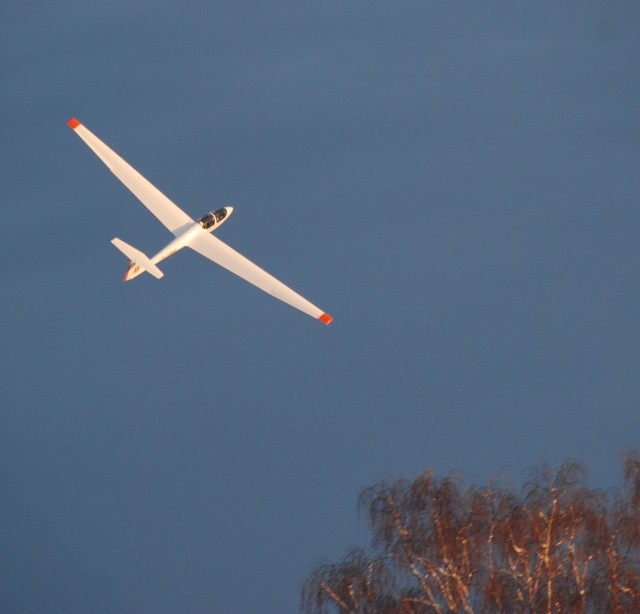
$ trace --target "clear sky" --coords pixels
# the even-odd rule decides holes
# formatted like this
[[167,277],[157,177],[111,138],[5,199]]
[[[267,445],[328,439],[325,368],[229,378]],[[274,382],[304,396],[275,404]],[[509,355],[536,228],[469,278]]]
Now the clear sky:
[[[368,536],[355,511],[358,491],[379,479],[455,470],[478,482],[504,470],[517,481],[523,469],[544,459],[555,465],[572,456],[587,461],[592,486],[616,485],[621,447],[640,447],[639,203],[640,191],[640,4],[635,0],[506,2],[304,2],[61,2],[9,2],[0,23],[2,206],[0,333],[0,611],[16,613],[150,612],[277,613],[296,611],[300,585],[317,560],[336,560],[350,545],[366,545]],[[145,275],[125,285],[126,259],[109,242],[115,235],[151,254],[172,238],[65,124],[74,115],[194,217],[228,204],[236,209],[219,236],[336,318],[328,328],[192,253],[180,253],[164,263],[161,282]]]

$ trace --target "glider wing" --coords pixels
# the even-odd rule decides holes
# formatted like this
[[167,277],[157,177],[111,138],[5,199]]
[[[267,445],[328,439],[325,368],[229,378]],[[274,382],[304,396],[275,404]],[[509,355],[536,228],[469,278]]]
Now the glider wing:
[[205,233],[199,233],[187,246],[221,266],[278,299],[327,324],[331,323],[332,317],[327,314],[278,280],[211,234]]
[[180,230],[193,221],[190,217],[117,154],[76,119],[72,119],[67,123],[116,176],[174,235],[180,234]]

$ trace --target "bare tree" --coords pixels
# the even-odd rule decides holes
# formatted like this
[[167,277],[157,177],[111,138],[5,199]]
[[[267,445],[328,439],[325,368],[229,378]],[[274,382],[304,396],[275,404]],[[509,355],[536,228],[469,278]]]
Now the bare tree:
[[533,468],[521,490],[495,480],[483,487],[463,487],[461,478],[452,474],[438,479],[428,470],[413,481],[381,482],[362,491],[358,504],[373,533],[371,550],[353,549],[340,562],[317,565],[302,587],[301,609],[311,614],[338,613],[427,614],[510,612],[517,613],[561,613],[640,612],[640,453],[633,451],[623,452],[623,487],[609,493],[586,488],[584,465],[574,461],[566,462],[556,471],[545,464]]

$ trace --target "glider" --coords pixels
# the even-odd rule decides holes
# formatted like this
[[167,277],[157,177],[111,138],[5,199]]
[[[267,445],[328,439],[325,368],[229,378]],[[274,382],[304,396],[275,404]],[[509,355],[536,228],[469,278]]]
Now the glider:
[[164,274],[156,265],[186,246],[190,248],[264,291],[326,324],[332,323],[332,317],[224,243],[211,233],[222,225],[233,212],[233,207],[228,206],[211,212],[196,221],[189,216],[76,119],[69,119],[68,124],[125,186],[147,207],[175,237],[170,243],[151,258],[120,239],[114,238],[111,242],[131,260],[124,278],[127,282],[145,271],[159,279]]

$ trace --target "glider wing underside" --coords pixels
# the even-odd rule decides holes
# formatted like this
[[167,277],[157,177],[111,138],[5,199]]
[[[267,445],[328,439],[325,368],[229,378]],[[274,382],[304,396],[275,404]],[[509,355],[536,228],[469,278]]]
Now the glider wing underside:
[[331,322],[332,318],[300,295],[211,234],[201,233],[186,245],[197,252],[276,298],[327,324]]
[[72,119],[67,123],[116,176],[174,235],[180,234],[180,230],[194,222],[190,217],[110,148],[76,119]]

